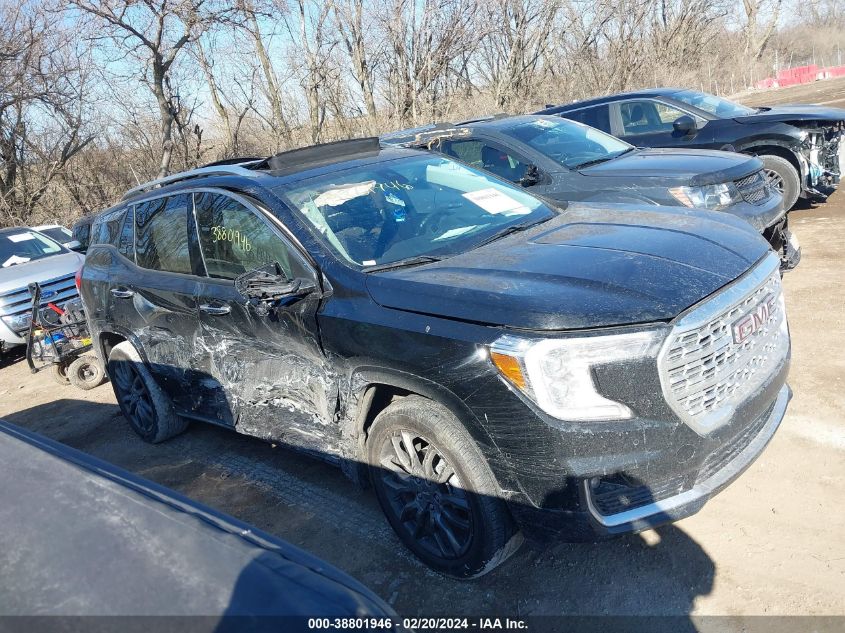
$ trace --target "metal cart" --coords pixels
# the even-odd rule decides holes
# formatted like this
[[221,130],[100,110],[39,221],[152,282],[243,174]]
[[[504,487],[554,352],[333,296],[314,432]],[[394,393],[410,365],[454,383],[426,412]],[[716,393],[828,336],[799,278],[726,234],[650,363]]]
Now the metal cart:
[[26,360],[33,374],[45,369],[50,369],[52,375],[59,384],[71,384],[87,391],[105,382],[105,371],[96,355],[88,353],[93,349],[81,299],[73,299],[61,307],[49,302],[42,307],[42,289],[38,283],[31,283],[29,288],[32,299],[30,323],[27,340]]

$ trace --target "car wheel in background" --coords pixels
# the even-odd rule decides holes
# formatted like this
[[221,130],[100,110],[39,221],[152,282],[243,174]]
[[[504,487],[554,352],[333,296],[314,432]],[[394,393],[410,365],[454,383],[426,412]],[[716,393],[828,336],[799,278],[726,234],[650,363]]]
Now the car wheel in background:
[[71,384],[76,387],[83,390],[89,390],[101,385],[105,380],[105,373],[97,358],[89,355],[90,356],[80,356],[71,363],[67,370],[67,375]]
[[498,495],[498,486],[480,450],[458,421],[445,408],[425,398],[410,396],[393,403],[378,415],[370,429],[367,446],[372,481],[380,504],[389,522],[402,541],[417,557],[434,570],[448,576],[465,579],[481,576],[498,566],[518,549],[523,539],[515,527],[505,503]]
[[778,191],[783,196],[784,202],[784,208],[788,211],[793,207],[799,196],[801,189],[801,185],[799,173],[791,163],[786,159],[779,156],[766,154],[759,156],[764,165],[764,173],[771,187]]
[[188,425],[188,421],[176,415],[168,398],[159,387],[141,359],[137,351],[131,343],[125,341],[117,345],[111,350],[108,360],[108,371],[118,403],[122,412],[135,432],[144,440],[151,443],[159,443],[183,432]]

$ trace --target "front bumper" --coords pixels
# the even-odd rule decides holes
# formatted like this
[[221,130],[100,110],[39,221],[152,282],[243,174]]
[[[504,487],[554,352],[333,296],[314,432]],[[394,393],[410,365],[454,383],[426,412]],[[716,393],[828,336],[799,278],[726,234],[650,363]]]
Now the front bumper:
[[780,223],[785,216],[783,197],[773,194],[759,204],[751,203],[743,200],[722,210],[748,221],[758,232],[764,233],[767,229]]
[[[577,506],[570,508],[539,508],[512,501],[510,505],[511,512],[528,540],[535,543],[597,541],[626,533],[643,531],[690,516],[698,512],[708,500],[737,479],[760,455],[774,435],[784,418],[792,393],[788,385],[782,384],[773,402],[761,416],[749,424],[726,445],[703,461],[699,469],[647,485],[629,485],[626,490],[616,490],[619,501],[608,503],[608,494],[601,495],[596,482],[602,479],[598,477],[581,478],[574,483],[577,488]],[[674,495],[666,493],[673,485],[680,489]],[[619,511],[607,512],[608,506],[616,507]],[[631,505],[630,509],[624,509],[625,501]]]

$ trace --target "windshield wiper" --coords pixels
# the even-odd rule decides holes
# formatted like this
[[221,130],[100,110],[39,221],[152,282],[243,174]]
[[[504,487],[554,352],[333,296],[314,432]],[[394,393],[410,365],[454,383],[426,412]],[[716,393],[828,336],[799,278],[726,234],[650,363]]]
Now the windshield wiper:
[[602,163],[622,156],[636,149],[635,147],[630,147],[622,151],[612,155],[608,155],[580,163],[569,168],[573,170],[576,170],[588,167],[593,165]]
[[431,256],[421,255],[406,258],[387,263],[372,265],[364,267],[364,272],[375,272],[400,268],[440,261],[442,258]]
[[554,217],[553,215],[541,219],[514,225],[512,225],[497,233],[474,245],[472,248],[478,248],[513,234],[527,230],[529,228],[547,221]]

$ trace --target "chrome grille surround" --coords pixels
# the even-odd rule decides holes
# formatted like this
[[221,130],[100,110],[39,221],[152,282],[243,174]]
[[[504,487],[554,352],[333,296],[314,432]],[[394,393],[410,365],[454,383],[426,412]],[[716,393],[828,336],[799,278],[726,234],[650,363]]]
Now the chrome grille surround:
[[752,204],[760,204],[768,199],[771,195],[771,191],[765,178],[761,170],[750,175],[734,181],[734,183],[744,200]]
[[[766,384],[782,368],[791,347],[777,255],[770,253],[743,277],[687,311],[675,320],[658,356],[657,366],[665,399],[680,419],[700,435],[705,435],[729,422],[736,409]],[[774,307],[755,321],[755,331],[739,342],[735,342],[734,327],[737,322],[754,313],[766,302]]]

